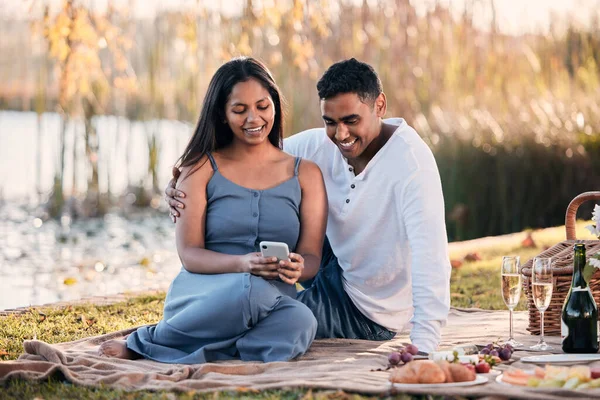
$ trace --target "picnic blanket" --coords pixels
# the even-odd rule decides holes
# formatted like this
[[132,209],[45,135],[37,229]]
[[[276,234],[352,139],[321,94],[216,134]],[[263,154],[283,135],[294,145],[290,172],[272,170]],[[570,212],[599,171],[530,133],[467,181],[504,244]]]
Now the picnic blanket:
[[[45,380],[51,377],[57,377],[78,385],[97,386],[101,385],[128,390],[221,391],[248,391],[272,389],[297,388],[329,389],[368,394],[388,395],[398,393],[423,393],[453,396],[536,399],[556,399],[600,397],[600,390],[573,391],[563,390],[537,391],[495,383],[495,376],[491,376],[487,384],[467,387],[423,388],[398,389],[389,382],[387,355],[408,341],[408,336],[403,334],[390,341],[385,342],[339,339],[316,340],[307,354],[291,362],[256,363],[252,362],[230,361],[195,365],[165,364],[147,360],[124,360],[101,357],[96,354],[99,344],[109,339],[121,338],[130,333],[131,329],[105,335],[87,338],[72,342],[53,344],[33,340],[24,342],[25,353],[16,361],[0,362],[0,382],[10,379]],[[451,309],[447,326],[443,330],[443,347],[469,343],[484,344],[508,336],[508,312],[471,309]],[[527,323],[527,312],[517,312],[514,317],[515,332],[518,339],[528,346],[537,342],[538,336],[529,336],[525,330]],[[516,351],[513,356],[516,360],[513,365],[530,368],[519,362],[519,358],[534,353],[529,351]],[[550,337],[548,341],[560,349],[557,337]]]

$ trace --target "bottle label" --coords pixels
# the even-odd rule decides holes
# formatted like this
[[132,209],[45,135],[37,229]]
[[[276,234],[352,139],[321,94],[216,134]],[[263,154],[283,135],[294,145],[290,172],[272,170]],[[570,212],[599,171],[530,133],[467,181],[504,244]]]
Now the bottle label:
[[562,318],[561,319],[561,342],[562,344],[567,337],[568,337],[569,333],[569,329]]

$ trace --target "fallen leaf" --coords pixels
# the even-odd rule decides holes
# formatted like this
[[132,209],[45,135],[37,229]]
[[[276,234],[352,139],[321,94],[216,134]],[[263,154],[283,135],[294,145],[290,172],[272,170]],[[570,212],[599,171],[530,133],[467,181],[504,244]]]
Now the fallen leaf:
[[0,349],[0,356],[5,356],[10,354],[4,349]]
[[72,277],[68,277],[64,279],[63,283],[68,286],[69,286],[73,285],[77,283],[77,279]]
[[463,263],[459,260],[452,260],[450,261],[452,269],[457,269],[461,267]]
[[81,314],[80,317],[81,322],[85,324],[89,327],[95,324],[96,323],[96,319],[93,317],[87,318],[85,315]]
[[349,398],[349,395],[345,392],[343,390],[339,390],[334,393],[328,394],[326,398],[329,399],[345,399]]
[[479,253],[473,252],[474,253],[469,253],[464,256],[464,261],[469,262],[479,261],[482,259]]
[[521,246],[524,248],[535,248],[537,247],[532,237],[532,233],[528,233],[526,238],[521,242]]
[[245,387],[237,387],[236,390],[236,392],[245,393],[259,393],[259,391],[257,389]]
[[139,262],[140,265],[144,267],[148,267],[150,264],[150,259],[146,257],[143,257]]

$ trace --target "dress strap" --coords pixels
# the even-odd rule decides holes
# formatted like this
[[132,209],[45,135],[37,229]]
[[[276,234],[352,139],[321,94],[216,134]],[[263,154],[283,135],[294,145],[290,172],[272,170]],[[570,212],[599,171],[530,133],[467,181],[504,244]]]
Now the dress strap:
[[206,152],[207,156],[209,159],[211,164],[214,171],[217,171],[218,169],[218,167],[211,153],[210,152]]
[[299,166],[301,159],[301,157],[296,157],[294,171],[294,175],[297,176],[298,176]]

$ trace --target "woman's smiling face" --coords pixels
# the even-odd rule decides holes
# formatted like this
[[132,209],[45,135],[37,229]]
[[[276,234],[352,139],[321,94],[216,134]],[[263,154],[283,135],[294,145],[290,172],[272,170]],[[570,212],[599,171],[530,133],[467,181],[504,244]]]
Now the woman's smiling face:
[[274,106],[273,101],[267,89],[256,79],[251,78],[246,81],[237,83],[233,88],[225,106],[225,115],[227,123],[234,134],[234,139],[249,145],[255,145],[263,143],[267,138],[273,127],[275,116]]

